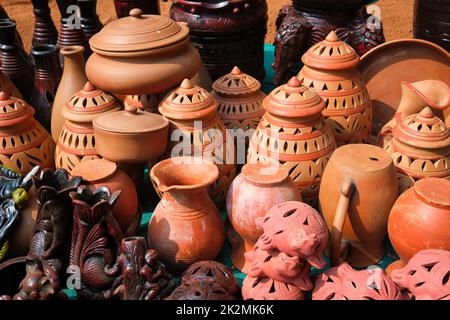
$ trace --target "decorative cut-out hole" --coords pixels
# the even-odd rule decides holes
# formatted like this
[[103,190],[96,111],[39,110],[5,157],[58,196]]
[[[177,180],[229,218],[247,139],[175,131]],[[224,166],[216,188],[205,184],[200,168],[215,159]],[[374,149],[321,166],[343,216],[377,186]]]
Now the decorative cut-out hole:
[[442,283],[443,286],[446,286],[449,281],[450,275],[450,269],[443,278]]
[[410,270],[408,273],[408,275],[413,276],[416,272],[416,270]]
[[264,260],[264,262],[269,262],[272,258],[272,256],[267,256]]
[[195,293],[196,296],[201,296],[201,292],[197,291]]
[[262,280],[262,278],[258,278],[253,282],[252,287],[253,288],[255,288]]
[[274,293],[276,292],[275,283],[272,279],[272,283],[269,291],[267,292],[270,293]]
[[275,235],[278,235],[284,232],[284,230],[281,230],[277,232],[276,231]]
[[431,272],[432,268],[438,263],[436,262],[437,263],[432,263],[425,265],[422,266],[429,272]]
[[424,282],[420,282],[418,283],[417,283],[413,286],[417,287],[420,287],[424,285],[426,283]]
[[296,212],[296,209],[292,209],[283,214],[284,219],[285,218],[290,216]]
[[379,159],[375,157],[369,157],[370,160],[375,161],[379,161]]

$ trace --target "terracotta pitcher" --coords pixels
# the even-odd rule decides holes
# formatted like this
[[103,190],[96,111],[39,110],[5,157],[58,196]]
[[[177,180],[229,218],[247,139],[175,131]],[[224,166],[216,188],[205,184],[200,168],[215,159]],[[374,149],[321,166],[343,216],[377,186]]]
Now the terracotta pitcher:
[[207,188],[217,180],[219,172],[215,164],[200,158],[188,157],[177,157],[159,162],[151,170],[150,175],[159,192],[163,193],[163,197],[156,208],[148,226],[148,239],[150,247],[158,251],[162,260],[170,268],[180,271],[192,263],[204,260],[212,260],[218,255],[224,242],[224,226],[218,210],[208,195]]
[[[351,265],[355,267],[365,267],[369,265],[378,263],[384,253],[383,241],[387,232],[387,222],[391,208],[397,197],[398,190],[396,173],[392,159],[389,154],[376,146],[361,144],[354,144],[340,147],[334,152],[323,174],[319,195],[320,208],[331,233],[330,254],[332,264],[337,265],[346,260]],[[345,241],[345,247],[341,244]]]

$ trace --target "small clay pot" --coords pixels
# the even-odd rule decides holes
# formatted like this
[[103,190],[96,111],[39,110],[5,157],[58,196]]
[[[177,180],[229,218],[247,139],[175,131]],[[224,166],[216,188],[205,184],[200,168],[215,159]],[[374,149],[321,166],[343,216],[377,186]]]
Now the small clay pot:
[[305,295],[303,291],[297,287],[291,284],[287,284],[280,282],[267,278],[260,278],[246,277],[243,283],[242,291],[242,295],[244,300],[305,300]]

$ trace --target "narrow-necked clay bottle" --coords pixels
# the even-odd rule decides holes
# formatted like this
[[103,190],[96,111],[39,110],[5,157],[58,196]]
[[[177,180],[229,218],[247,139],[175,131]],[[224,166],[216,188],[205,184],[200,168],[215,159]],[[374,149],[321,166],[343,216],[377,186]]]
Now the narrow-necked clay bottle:
[[33,10],[35,17],[34,34],[33,32],[32,46],[48,44],[56,45],[58,36],[58,33],[51,16],[51,12],[48,4],[50,0],[31,0],[33,6]]
[[67,101],[73,94],[82,89],[87,80],[84,69],[85,67],[85,62],[83,56],[84,48],[81,46],[71,46],[60,49],[61,56],[64,56],[64,68],[62,77],[54,101],[51,120],[51,129],[52,137],[55,142],[58,140],[63,125],[65,120],[62,114],[62,110]]
[[84,32],[87,38],[89,39],[95,34],[102,29],[103,26],[96,12],[97,0],[78,0],[77,3],[80,9],[81,19],[81,24]]

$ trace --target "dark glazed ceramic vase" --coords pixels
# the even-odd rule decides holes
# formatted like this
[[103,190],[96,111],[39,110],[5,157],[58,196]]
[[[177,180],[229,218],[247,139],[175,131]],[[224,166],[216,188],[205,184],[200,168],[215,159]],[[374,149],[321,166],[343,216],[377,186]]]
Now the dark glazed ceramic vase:
[[58,37],[58,33],[50,13],[51,13],[49,6],[49,0],[32,0],[34,16],[35,16],[35,21],[33,37],[32,42],[32,46],[46,45],[47,44],[56,45]]
[[97,0],[78,0],[77,3],[80,9],[81,19],[81,25],[86,36],[89,39],[95,34],[101,30],[103,26],[96,12]]
[[141,9],[144,14],[150,14],[159,15],[160,11],[159,0],[113,0],[117,16],[119,18],[125,17],[129,15],[130,10],[137,8]]
[[414,27],[413,31],[414,37],[430,41],[435,43],[450,52],[450,28],[449,24],[450,18],[450,0],[415,0],[414,13]]

